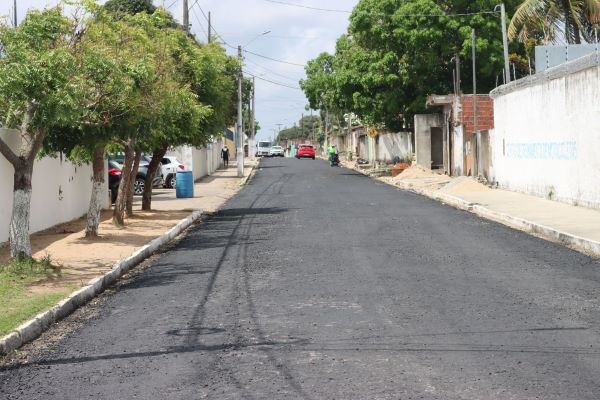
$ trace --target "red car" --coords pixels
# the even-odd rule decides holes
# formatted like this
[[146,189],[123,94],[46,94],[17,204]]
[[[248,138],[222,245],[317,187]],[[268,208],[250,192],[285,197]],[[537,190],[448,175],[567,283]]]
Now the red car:
[[305,144],[301,144],[303,145],[299,145],[296,157],[297,159],[304,158],[310,158],[315,159],[315,150],[313,146],[311,145]]

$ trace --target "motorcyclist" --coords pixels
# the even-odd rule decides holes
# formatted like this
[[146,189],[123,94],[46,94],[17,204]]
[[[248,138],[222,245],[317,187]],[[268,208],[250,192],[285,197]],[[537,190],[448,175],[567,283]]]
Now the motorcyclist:
[[332,167],[337,164],[338,151],[336,146],[337,145],[333,144],[329,146],[328,151],[328,156],[330,164]]

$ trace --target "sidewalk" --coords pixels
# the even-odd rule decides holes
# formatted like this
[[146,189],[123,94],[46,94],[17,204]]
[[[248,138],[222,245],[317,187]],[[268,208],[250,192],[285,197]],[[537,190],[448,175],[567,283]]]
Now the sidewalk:
[[[134,205],[134,216],[127,219],[125,228],[116,228],[112,223],[112,210],[103,210],[99,232],[101,237],[95,239],[85,239],[85,217],[33,234],[31,240],[34,257],[38,259],[50,254],[53,263],[62,265],[61,275],[42,280],[26,285],[23,297],[32,301],[37,297],[49,296],[60,297],[86,284],[92,279],[111,271],[115,264],[131,255],[154,239],[164,234],[195,211],[213,212],[219,209],[225,202],[239,191],[244,178],[237,178],[237,168],[233,165],[226,169],[218,170],[210,176],[203,178],[195,184],[195,197],[188,199],[177,199],[175,189],[157,189],[153,190],[152,212],[141,211],[141,198],[137,196]],[[0,263],[9,259],[9,246],[1,246],[0,251]],[[247,162],[245,176],[249,175],[257,162]],[[26,320],[41,310],[34,307],[22,320]],[[23,312],[16,309],[6,309],[4,313]]]

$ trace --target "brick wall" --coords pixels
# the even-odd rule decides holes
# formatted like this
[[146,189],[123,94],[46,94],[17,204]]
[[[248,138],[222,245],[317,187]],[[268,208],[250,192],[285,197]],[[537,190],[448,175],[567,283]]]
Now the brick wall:
[[[477,95],[477,130],[482,131],[489,130],[494,128],[494,116],[493,99],[486,95]],[[466,133],[471,133],[475,132],[473,124],[474,122],[473,118],[474,114],[473,107],[473,95],[466,95],[461,97],[461,110],[459,113],[458,119],[461,125],[463,125]]]

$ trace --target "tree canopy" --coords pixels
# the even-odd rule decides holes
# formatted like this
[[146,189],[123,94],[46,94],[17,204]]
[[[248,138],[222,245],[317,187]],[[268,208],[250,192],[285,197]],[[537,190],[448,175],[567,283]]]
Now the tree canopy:
[[[471,91],[471,32],[474,28],[477,34],[476,46],[478,59],[477,70],[478,87],[482,93],[491,90],[502,75],[503,65],[501,25],[499,15],[493,12],[497,2],[490,0],[456,0],[361,0],[352,12],[347,33],[338,39],[334,55],[322,54],[307,64],[306,70],[307,78],[300,83],[307,96],[311,107],[340,112],[354,112],[362,122],[371,125],[384,125],[390,129],[397,130],[410,127],[414,113],[424,112],[426,97],[432,94],[447,94],[453,91],[453,57],[458,54],[463,61],[461,74],[464,92]],[[507,1],[508,14],[515,10],[517,1]]]

